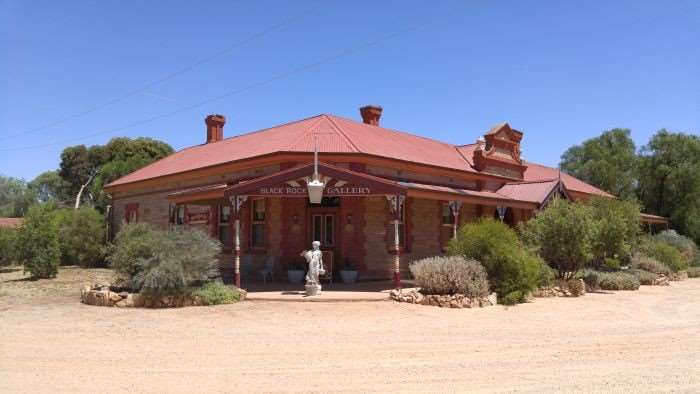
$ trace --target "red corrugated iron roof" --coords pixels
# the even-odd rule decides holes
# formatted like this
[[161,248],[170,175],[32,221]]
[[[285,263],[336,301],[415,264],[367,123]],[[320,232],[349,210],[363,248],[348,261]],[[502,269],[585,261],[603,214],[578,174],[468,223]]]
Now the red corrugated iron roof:
[[503,186],[497,191],[498,194],[503,195],[515,200],[533,202],[541,204],[549,197],[558,184],[558,179],[552,180],[526,182],[510,183]]
[[[218,142],[199,145],[184,149],[112,182],[108,186],[120,185],[194,170],[274,153],[291,152],[314,152],[314,133],[318,139],[319,151],[323,153],[358,153],[475,173],[479,172],[473,167],[473,156],[476,144],[457,146],[404,132],[368,124],[332,115],[324,114],[254,132],[224,139]],[[525,173],[524,181],[540,181],[559,178],[558,170],[533,163],[526,163],[528,167]],[[613,196],[562,172],[561,177],[566,189],[584,193]],[[528,199],[538,197],[538,191],[518,191],[527,194]]]
[[319,151],[325,153],[359,153],[472,172],[476,172],[453,145],[391,129],[370,125],[331,115],[324,114],[263,130],[228,138],[215,143],[204,144],[184,149],[121,178],[109,184],[111,186],[140,181],[161,176],[179,173],[277,152],[314,152],[314,133],[319,141]]
[[524,174],[524,181],[546,181],[556,179],[560,177],[566,189],[572,191],[609,197],[616,197],[611,194],[599,189],[557,169],[534,163],[523,161],[527,168]]
[[8,218],[0,217],[0,227],[9,228],[16,228],[20,226],[23,222],[23,218]]

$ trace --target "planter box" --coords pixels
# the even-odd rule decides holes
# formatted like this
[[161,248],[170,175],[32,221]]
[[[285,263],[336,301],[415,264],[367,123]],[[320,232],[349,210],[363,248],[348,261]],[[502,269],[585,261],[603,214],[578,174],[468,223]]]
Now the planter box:
[[298,284],[303,282],[305,277],[305,271],[301,270],[288,270],[288,279],[289,283],[291,283]]
[[341,270],[340,272],[341,278],[343,283],[348,284],[352,284],[356,282],[357,280],[358,275],[358,271],[354,270]]

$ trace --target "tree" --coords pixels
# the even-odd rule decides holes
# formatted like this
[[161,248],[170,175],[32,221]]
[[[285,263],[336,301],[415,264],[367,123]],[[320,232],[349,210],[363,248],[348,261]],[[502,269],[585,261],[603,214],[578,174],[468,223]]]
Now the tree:
[[521,235],[526,244],[535,248],[545,261],[557,268],[559,278],[566,280],[573,279],[577,272],[588,265],[593,258],[594,242],[597,231],[591,206],[579,202],[573,203],[566,200],[557,198],[541,211],[532,219],[520,225]]
[[37,176],[37,177],[28,184],[29,189],[33,191],[38,202],[43,203],[52,202],[58,205],[64,205],[66,201],[70,200],[70,196],[67,192],[68,185],[61,177],[58,171],[46,171]]
[[680,232],[693,238],[696,243],[700,242],[700,136],[681,133],[672,133],[662,129],[653,136],[647,145],[642,148],[640,156],[639,175],[639,196],[647,211],[664,216],[670,217],[672,226]]
[[570,147],[561,157],[560,168],[565,172],[575,177],[591,184],[622,198],[631,198],[635,196],[637,169],[636,147],[630,136],[630,130],[617,128],[603,132],[599,137],[586,140],[583,144]]
[[21,217],[26,214],[30,206],[35,203],[35,197],[33,193],[27,186],[26,182],[21,179],[10,177],[0,176],[0,216],[7,217]]
[[81,145],[69,147],[62,152],[59,174],[66,184],[66,190],[75,202],[75,207],[78,208],[82,202],[86,201],[99,210],[104,211],[109,202],[102,190],[104,185],[116,179],[164,157],[174,152],[172,147],[166,143],[148,138],[140,138],[132,139],[123,137],[110,140],[108,144],[88,147]]
[[55,220],[60,241],[61,258],[62,264],[74,264],[86,267],[93,267],[103,262],[105,248],[105,220],[102,214],[92,208],[85,207],[78,209],[65,209],[59,210],[56,214]]
[[640,233],[640,208],[637,202],[630,200],[620,200],[603,197],[596,197],[589,201],[596,231],[593,241],[593,252],[596,264],[600,266],[606,258],[623,259],[628,259]]
[[17,258],[23,264],[25,272],[30,274],[34,278],[51,278],[56,276],[60,260],[60,248],[56,226],[54,219],[55,212],[53,204],[38,204],[30,208],[17,234]]

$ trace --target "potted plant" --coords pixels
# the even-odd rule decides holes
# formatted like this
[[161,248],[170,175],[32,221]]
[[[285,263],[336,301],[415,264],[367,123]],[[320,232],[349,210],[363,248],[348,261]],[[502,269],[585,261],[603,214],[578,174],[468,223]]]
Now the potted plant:
[[303,282],[306,274],[305,270],[302,263],[297,262],[293,262],[295,263],[290,264],[287,271],[288,275],[288,279],[289,283],[299,284]]
[[348,284],[352,284],[356,282],[358,277],[358,272],[356,268],[352,265],[353,264],[346,259],[344,268],[340,270],[341,279],[343,283]]

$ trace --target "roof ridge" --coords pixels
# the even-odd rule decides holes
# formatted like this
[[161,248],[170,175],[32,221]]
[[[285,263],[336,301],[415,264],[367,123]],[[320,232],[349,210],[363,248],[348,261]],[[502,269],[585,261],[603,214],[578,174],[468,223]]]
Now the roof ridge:
[[322,115],[327,118],[331,123],[338,133],[340,133],[352,147],[355,151],[359,153],[361,151],[360,150],[356,145],[345,133],[342,129],[335,121],[332,116],[330,116],[326,114]]
[[524,180],[522,181],[508,182],[503,185],[508,185],[531,184],[536,183],[545,183],[552,182],[560,180],[556,178],[550,178],[552,179],[532,180],[528,181]]
[[[294,124],[299,123],[310,120],[316,118],[321,118],[326,114],[318,114],[316,115],[310,116],[300,119],[279,124],[274,126],[261,129],[227,137],[217,142],[220,142],[237,138],[256,134],[267,131],[273,129],[279,128]],[[210,145],[206,143],[201,144],[186,148],[187,149],[196,147]]]
[[[323,118],[324,114],[320,114],[319,116],[318,114],[316,121],[310,126],[309,130],[304,130],[304,132],[300,133],[299,137],[298,138],[293,140],[287,145],[287,149],[291,151],[293,146],[306,137],[307,133],[307,131],[309,131],[313,134],[313,130],[320,122]],[[305,120],[309,120],[315,118],[317,117],[311,117],[313,118],[308,118]],[[287,125],[282,125],[285,126]]]
[[341,116],[336,115],[332,114],[328,114],[329,117],[337,118],[359,124],[365,126],[371,126],[380,128],[387,131],[422,139],[452,147],[456,147],[456,145],[443,141],[428,137],[427,137],[421,135],[415,134],[405,131],[394,129],[381,126],[369,125],[359,121]]

